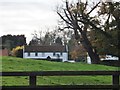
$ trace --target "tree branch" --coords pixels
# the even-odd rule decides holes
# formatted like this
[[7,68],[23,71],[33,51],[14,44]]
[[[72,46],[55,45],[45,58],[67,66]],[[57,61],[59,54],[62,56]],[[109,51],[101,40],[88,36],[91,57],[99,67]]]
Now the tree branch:
[[68,21],[58,12],[57,13],[61,18],[61,19],[67,23],[68,24],[73,25]]
[[109,21],[111,14],[109,13],[106,23],[109,24]]
[[64,12],[69,21],[72,22],[72,21],[68,15],[65,9],[64,8]]
[[[80,22],[84,24],[86,24],[92,26],[94,29],[108,37],[111,38],[111,35],[110,35],[106,32],[102,30],[102,29],[98,27],[94,24],[87,18],[83,17],[84,21],[80,20],[77,20]],[[79,29],[80,29],[80,28],[79,27]]]
[[111,38],[111,35],[104,31],[100,28],[96,26],[96,25],[91,22],[90,21],[89,19],[85,18],[87,22],[86,23],[93,27],[93,28],[106,36],[110,38]]
[[66,2],[66,8],[72,20],[74,20],[72,15],[69,9],[68,2],[67,0]]
[[74,28],[70,26],[66,26],[68,27],[59,28],[60,31],[63,31],[65,29],[70,29],[68,28],[74,29]]
[[99,4],[101,2],[99,2],[86,14],[89,15],[95,8],[96,10],[96,8]]

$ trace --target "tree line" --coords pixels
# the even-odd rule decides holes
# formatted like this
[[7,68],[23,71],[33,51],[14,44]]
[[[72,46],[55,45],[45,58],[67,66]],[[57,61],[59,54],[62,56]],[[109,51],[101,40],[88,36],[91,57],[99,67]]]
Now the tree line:
[[17,46],[21,46],[26,45],[26,39],[25,35],[15,35],[7,34],[9,35],[4,35],[0,37],[0,40],[3,42],[1,43],[3,48],[7,48],[7,49],[11,50]]

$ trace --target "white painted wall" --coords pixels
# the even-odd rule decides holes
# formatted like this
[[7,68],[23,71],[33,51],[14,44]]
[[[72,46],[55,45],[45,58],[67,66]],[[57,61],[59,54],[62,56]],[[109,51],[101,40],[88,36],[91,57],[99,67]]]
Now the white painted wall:
[[59,56],[59,59],[62,59],[63,62],[68,60],[68,53],[66,52],[62,52],[62,54],[61,56],[61,52],[56,52],[54,56],[53,53],[54,52],[43,52],[45,53],[38,52],[37,56],[36,57],[35,52],[30,52],[30,56],[28,56],[28,52],[23,52],[23,58],[27,58],[40,59],[38,58],[43,59],[47,59],[48,55],[49,56],[53,59],[58,59],[57,53],[58,55],[59,53],[60,58]]
[[[103,60],[119,60],[119,58],[114,56],[108,55],[106,55],[105,58],[101,58],[100,60],[102,61]],[[91,60],[89,56],[87,56],[87,63],[90,64],[91,64]]]
[[63,62],[66,61],[68,61],[68,53],[63,53]]
[[114,56],[108,55],[106,55],[105,58],[101,58],[101,60],[119,60],[119,58]]
[[90,64],[91,64],[91,60],[89,56],[87,56],[87,63]]

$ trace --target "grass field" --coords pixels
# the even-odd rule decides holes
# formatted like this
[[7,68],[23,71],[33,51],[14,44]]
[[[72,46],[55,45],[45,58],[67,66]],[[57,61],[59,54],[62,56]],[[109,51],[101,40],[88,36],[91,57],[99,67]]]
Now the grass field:
[[[11,57],[2,57],[2,69],[3,73],[5,71],[11,72],[16,71],[14,72],[23,71],[56,71],[72,71],[70,70],[77,71],[103,71],[119,70],[119,68],[118,67],[114,67],[101,65],[97,65],[93,64],[91,65],[83,63],[73,63],[57,62],[53,62],[42,60],[23,59],[19,58]],[[37,79],[37,85],[66,85],[64,84],[71,85],[77,85],[81,84],[81,85],[89,84],[93,85],[92,84],[98,85],[99,84],[111,84],[111,76],[72,76],[68,77],[64,76],[38,76]],[[16,76],[18,77],[2,77],[2,84],[3,86],[22,85],[28,85],[28,77],[22,77]]]

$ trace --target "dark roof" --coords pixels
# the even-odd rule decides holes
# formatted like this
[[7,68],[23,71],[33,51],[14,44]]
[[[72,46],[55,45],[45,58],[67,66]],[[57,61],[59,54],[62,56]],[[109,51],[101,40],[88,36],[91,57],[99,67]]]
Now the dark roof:
[[66,52],[66,47],[61,45],[58,45],[54,46],[50,45],[48,46],[25,46],[24,48],[25,52]]

